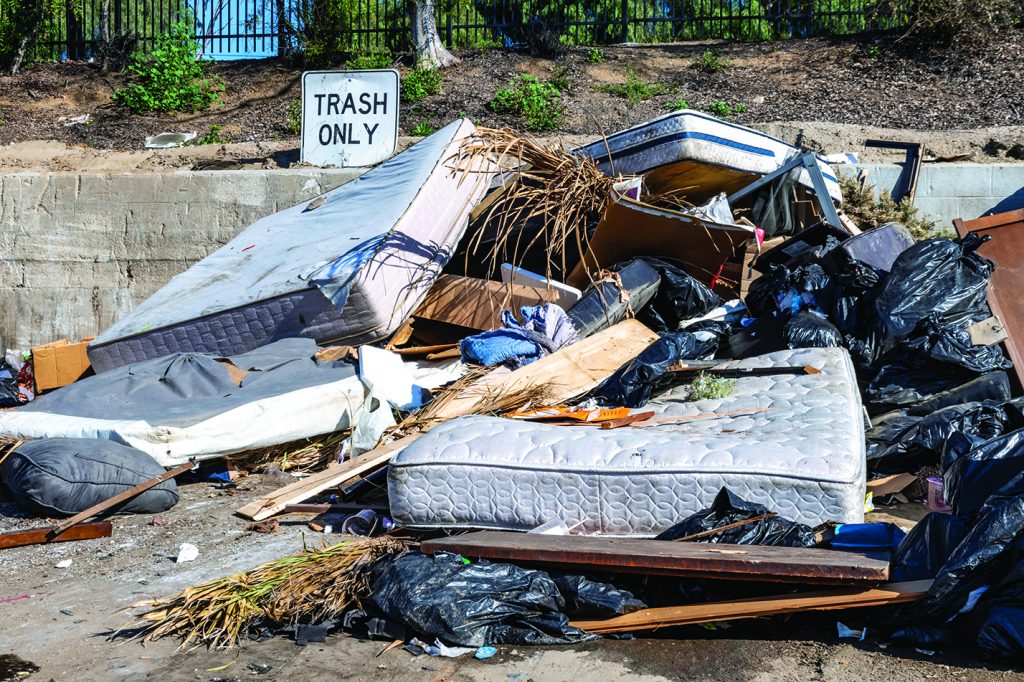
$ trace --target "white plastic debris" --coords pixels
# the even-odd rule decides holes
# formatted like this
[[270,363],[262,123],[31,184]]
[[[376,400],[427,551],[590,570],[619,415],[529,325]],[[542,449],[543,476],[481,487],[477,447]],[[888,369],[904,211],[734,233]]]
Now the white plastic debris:
[[146,138],[144,147],[154,149],[160,149],[178,147],[183,145],[196,138],[197,134],[193,132],[185,133],[179,133],[165,132]]
[[199,555],[199,550],[196,545],[189,543],[183,543],[179,545],[179,552],[175,563],[182,563],[195,560]]
[[64,569],[68,568],[72,565],[73,561],[72,559],[67,559],[59,562],[54,566],[57,568]]
[[867,634],[867,628],[860,630],[853,629],[846,626],[842,623],[837,621],[838,638],[851,638],[858,639],[862,641],[864,640]]
[[450,647],[446,645],[437,638],[433,645],[427,644],[416,638],[412,638],[411,643],[422,649],[431,656],[453,658],[465,655],[470,653],[474,653],[476,649],[469,647]]
[[359,376],[375,397],[383,398],[399,409],[408,410],[420,407],[429,399],[430,394],[428,390],[416,384],[411,373],[398,354],[368,345],[359,347]]

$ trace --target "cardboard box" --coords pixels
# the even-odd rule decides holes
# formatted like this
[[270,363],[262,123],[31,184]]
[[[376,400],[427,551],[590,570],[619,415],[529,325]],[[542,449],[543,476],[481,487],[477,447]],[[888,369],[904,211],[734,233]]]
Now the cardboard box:
[[68,385],[83,377],[91,366],[86,351],[88,345],[95,337],[91,337],[75,343],[70,343],[65,339],[32,348],[33,368],[37,392],[47,391]]
[[418,309],[413,313],[412,317],[450,324],[481,331],[501,328],[500,313],[503,308],[518,311],[519,306],[533,306],[548,302],[559,302],[565,294],[555,289],[545,289],[452,275],[441,275]]

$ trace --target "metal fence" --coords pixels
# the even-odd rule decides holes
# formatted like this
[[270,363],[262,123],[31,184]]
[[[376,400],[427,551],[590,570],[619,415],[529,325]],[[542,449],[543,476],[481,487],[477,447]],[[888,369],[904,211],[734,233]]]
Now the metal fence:
[[[710,39],[768,40],[891,29],[908,24],[914,0],[582,0],[437,0],[438,27],[448,47],[516,46],[542,30],[567,44],[647,43]],[[334,37],[334,48],[355,52],[409,49],[409,33],[405,0],[83,0],[81,13],[71,13],[45,27],[44,37],[38,44],[36,59],[80,59],[92,57],[102,43],[106,25],[113,44],[125,49],[146,49],[175,22],[188,16],[205,54],[218,60],[270,57],[303,50],[310,23],[328,22],[326,32]]]

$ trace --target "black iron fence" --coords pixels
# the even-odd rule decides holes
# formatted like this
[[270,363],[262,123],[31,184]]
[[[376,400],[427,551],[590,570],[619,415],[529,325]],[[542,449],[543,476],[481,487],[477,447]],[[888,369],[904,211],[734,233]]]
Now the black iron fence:
[[[649,43],[707,39],[768,40],[891,29],[907,25],[912,13],[912,0],[550,0],[437,0],[438,27],[445,43],[454,48],[509,46],[521,43],[532,33],[545,30],[566,44]],[[207,56],[223,59],[258,58],[312,49],[311,34],[325,34],[312,25],[327,21],[334,47],[356,52],[407,50],[409,35],[405,0],[68,0],[68,7],[80,6],[45,25],[35,59],[82,59],[94,56],[101,45],[108,44],[124,49],[146,49],[175,22],[189,20]],[[2,15],[9,3],[0,2],[0,28],[9,17]]]

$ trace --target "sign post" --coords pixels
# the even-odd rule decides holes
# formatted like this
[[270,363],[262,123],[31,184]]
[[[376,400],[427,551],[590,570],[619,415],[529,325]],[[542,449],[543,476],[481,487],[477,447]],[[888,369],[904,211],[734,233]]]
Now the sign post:
[[348,167],[373,165],[389,158],[396,150],[398,126],[399,77],[396,70],[368,70],[364,71],[309,71],[302,75],[302,114],[301,161],[312,165]]

